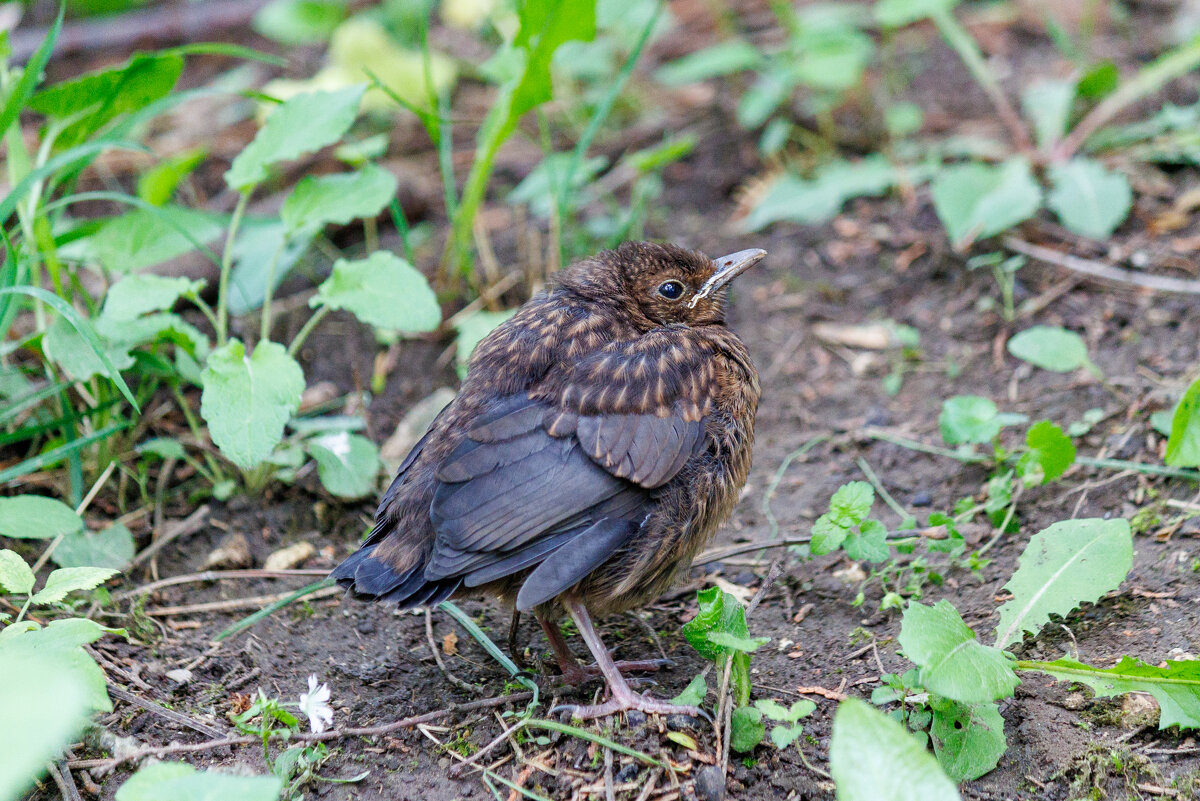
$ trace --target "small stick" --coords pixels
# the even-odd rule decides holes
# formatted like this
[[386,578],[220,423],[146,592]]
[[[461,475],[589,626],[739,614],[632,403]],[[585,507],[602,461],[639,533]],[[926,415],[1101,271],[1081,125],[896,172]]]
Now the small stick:
[[169,587],[189,583],[198,583],[231,579],[286,578],[295,577],[322,576],[329,574],[327,569],[300,569],[278,570],[244,569],[242,570],[212,570],[166,578],[156,581],[113,595],[113,600],[118,601],[137,596],[151,593]]
[[[511,694],[451,705],[439,710],[377,726],[331,729],[321,733],[287,733],[290,740],[308,742],[326,741],[352,737],[368,737],[385,735],[402,728],[410,728],[446,717],[457,712],[471,711],[527,701],[533,697],[532,692],[519,692]],[[100,768],[107,770],[129,761],[175,754],[203,752],[229,746],[261,743],[262,739],[256,735],[230,737],[193,744],[180,744],[145,748],[120,756],[108,758],[70,760],[66,763],[69,768],[78,769]]]
[[427,606],[424,611],[425,629],[427,640],[436,664],[450,682],[457,687],[473,694],[478,694],[478,688],[460,679],[452,673],[446,665],[434,637],[430,610]]
[[152,557],[166,545],[176,539],[199,531],[205,525],[210,509],[207,504],[198,508],[183,520],[176,523],[159,538],[151,543],[138,554],[131,562],[131,567],[138,565]]
[[[76,515],[82,515],[110,476],[117,465],[117,461],[112,461],[104,470],[74,511]],[[65,534],[59,534],[51,542],[42,553],[31,568],[34,573],[41,569],[64,538]]]
[[1085,259],[1042,246],[1036,245],[1014,236],[1005,236],[1002,241],[1006,248],[1040,261],[1100,279],[1151,290],[1187,294],[1200,294],[1200,281],[1153,275],[1117,267],[1095,260]]
[[[293,593],[281,593],[273,595],[202,603],[188,605],[156,608],[145,612],[146,616],[156,617],[247,609],[255,609],[288,597]],[[343,592],[342,588],[334,586],[322,589],[312,593],[308,597],[313,600],[331,596]]]
[[111,684],[107,687],[109,694],[116,698],[139,707],[155,715],[173,723],[192,729],[210,738],[220,738],[226,736],[226,732],[221,731],[207,724],[143,698]]
[[448,772],[452,778],[459,778],[468,767],[476,767],[475,763],[481,758],[489,753],[517,731],[525,726],[526,720],[522,720],[504,730],[494,739],[470,757],[461,762],[451,766]]
[[58,788],[63,801],[83,801],[68,767],[60,760],[58,763],[53,762],[47,763],[46,770]]

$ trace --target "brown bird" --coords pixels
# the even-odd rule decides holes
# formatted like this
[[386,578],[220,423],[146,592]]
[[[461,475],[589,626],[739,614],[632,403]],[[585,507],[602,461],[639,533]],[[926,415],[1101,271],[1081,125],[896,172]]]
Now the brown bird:
[[402,608],[430,606],[461,595],[489,593],[522,611],[534,610],[568,682],[590,674],[570,654],[557,625],[561,607],[572,617],[609,688],[608,702],[569,710],[584,719],[635,709],[649,713],[700,712],[633,693],[620,670],[653,668],[652,663],[615,663],[593,627],[591,616],[621,612],[653,601],[690,567],[691,561],[730,513],[745,482],[752,457],[753,425],[760,393],[758,375],[740,338],[724,324],[728,282],[764,258],[764,250],[745,250],[717,259],[672,245],[629,242],[572,266],[477,345],[462,389],[407,456],[378,508],[375,527],[363,546],[331,573],[357,597],[397,603]]

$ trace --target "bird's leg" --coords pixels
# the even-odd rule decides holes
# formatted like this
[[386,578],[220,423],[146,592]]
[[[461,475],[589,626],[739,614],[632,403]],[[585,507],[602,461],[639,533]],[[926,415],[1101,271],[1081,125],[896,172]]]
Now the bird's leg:
[[[577,685],[602,674],[602,669],[596,666],[582,666],[569,649],[555,621],[547,617],[541,612],[535,610],[535,614],[545,634],[560,669],[562,677],[568,684]],[[623,661],[613,663],[619,672],[655,672],[674,663],[664,658],[651,660]]]
[[598,667],[606,682],[610,698],[605,703],[587,706],[568,705],[556,708],[560,710],[569,711],[574,718],[585,719],[597,718],[628,710],[638,710],[648,714],[682,714],[707,717],[706,713],[694,706],[678,705],[637,694],[631,689],[594,628],[586,607],[576,598],[563,599],[563,604],[576,624],[580,634],[596,659]]
[[515,664],[523,671],[527,668],[522,654],[518,646],[518,638],[521,615],[520,611],[513,609],[508,639],[508,644],[509,652]]

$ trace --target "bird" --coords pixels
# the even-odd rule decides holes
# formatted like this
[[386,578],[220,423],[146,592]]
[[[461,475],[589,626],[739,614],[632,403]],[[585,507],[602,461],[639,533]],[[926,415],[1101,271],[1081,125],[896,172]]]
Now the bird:
[[[565,680],[578,682],[598,673],[608,685],[606,702],[555,708],[583,720],[625,712],[704,714],[694,706],[671,704],[634,691],[621,672],[655,667],[658,663],[615,663],[592,620],[649,604],[689,571],[691,562],[731,513],[749,472],[760,389],[758,375],[744,342],[725,323],[729,283],[765,257],[765,250],[748,249],[715,259],[670,243],[626,242],[567,267],[475,347],[461,389],[407,455],[378,506],[374,527],[363,544],[329,574],[355,598],[418,608],[472,595],[494,596],[519,611],[532,611],[543,629]],[[567,646],[558,624],[567,613],[596,661],[596,668],[582,668]]]

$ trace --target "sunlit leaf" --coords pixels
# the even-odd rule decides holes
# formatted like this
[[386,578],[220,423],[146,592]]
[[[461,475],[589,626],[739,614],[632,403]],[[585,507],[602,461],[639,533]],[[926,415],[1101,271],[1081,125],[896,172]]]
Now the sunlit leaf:
[[73,533],[83,528],[83,521],[70,507],[55,499],[34,495],[20,495],[0,499],[0,536],[29,539],[51,539],[61,534]]
[[912,601],[904,612],[899,642],[906,657],[919,666],[921,683],[928,689],[953,700],[969,704],[985,703],[1011,695],[1019,682],[1008,659],[1000,649],[983,645],[977,641],[974,632],[966,626],[958,612],[948,601],[942,600],[931,606]]
[[936,174],[931,187],[935,210],[954,246],[959,249],[971,242],[996,235],[1033,216],[1041,204],[1041,190],[1034,180],[1028,160],[1015,158],[999,165],[971,163],[946,167]]
[[308,451],[317,462],[319,477],[323,486],[332,494],[342,498],[351,499],[363,497],[374,492],[380,465],[378,449],[372,441],[362,436],[340,431],[313,438],[307,442]]
[[317,176],[309,175],[300,180],[285,201],[281,210],[281,217],[290,232],[319,228],[327,224],[347,224],[356,219],[375,218],[395,196],[398,182],[389,171],[373,164],[367,164],[357,172]]
[[938,699],[932,703],[932,720],[930,734],[935,754],[949,777],[957,782],[969,781],[980,777],[994,769],[1007,748],[1003,719],[996,703],[990,703],[971,706],[944,699]]
[[1007,347],[1009,353],[1040,368],[1057,372],[1071,372],[1082,367],[1096,370],[1088,355],[1086,343],[1079,334],[1060,327],[1038,325],[1020,332],[1008,340]]
[[158,762],[144,765],[117,790],[115,796],[116,801],[227,801],[276,801],[283,788],[283,780],[273,775],[248,776],[197,770],[194,766],[183,763]]
[[1186,390],[1171,418],[1170,432],[1165,456],[1165,460],[1168,465],[1180,467],[1193,467],[1200,466],[1200,378]]
[[1108,169],[1098,162],[1082,157],[1078,157],[1064,164],[1051,165],[1048,172],[1052,188],[1047,198],[1047,204],[1058,216],[1066,228],[1080,235],[1097,239],[1108,238],[1128,216],[1132,203],[1132,190],[1126,175]]
[[435,331],[441,322],[441,310],[434,293],[425,277],[406,261],[387,251],[377,251],[364,259],[353,261],[341,259],[336,262],[329,278],[318,287],[317,295],[311,299],[310,305],[348,310],[368,325],[411,332]]

